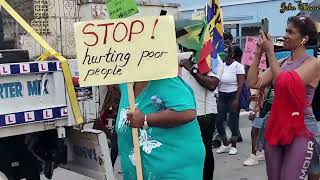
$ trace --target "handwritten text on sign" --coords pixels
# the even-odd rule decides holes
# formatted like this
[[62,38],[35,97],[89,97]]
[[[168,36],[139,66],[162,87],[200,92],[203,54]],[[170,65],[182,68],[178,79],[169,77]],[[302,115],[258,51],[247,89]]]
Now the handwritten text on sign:
[[117,84],[129,82],[144,81],[161,79],[175,77],[178,73],[178,63],[176,47],[176,38],[175,33],[174,20],[172,16],[163,16],[159,17],[152,17],[131,19],[109,20],[105,20],[85,22],[80,22],[75,24],[75,29],[76,47],[79,70],[80,86],[93,86],[100,85]]
[[[257,37],[247,37],[244,51],[241,64],[250,65],[253,63],[255,54],[254,55],[255,51],[257,45],[258,39]],[[264,53],[260,61],[259,68],[263,69],[267,69],[266,61],[266,57]]]
[[106,1],[107,5],[107,8],[111,19],[126,18],[131,16],[139,12],[137,4],[136,5],[136,0],[108,0]]

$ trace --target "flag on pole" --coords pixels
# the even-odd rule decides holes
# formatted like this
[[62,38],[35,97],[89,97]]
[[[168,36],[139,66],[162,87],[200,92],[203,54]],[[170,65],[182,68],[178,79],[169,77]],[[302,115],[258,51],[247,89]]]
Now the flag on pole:
[[218,53],[223,51],[223,22],[222,11],[220,7],[220,1],[218,0],[209,0],[209,2],[207,5],[207,23],[203,34],[202,35],[200,47],[198,53],[196,57],[197,62],[200,73],[205,74],[209,72],[214,70],[214,69],[217,64]]
[[210,33],[213,34],[213,41],[214,51],[212,52],[212,56],[213,58],[217,58],[217,54],[221,52],[223,52],[223,34],[224,30],[223,25],[223,17],[222,10],[220,6],[220,0],[214,0],[214,4],[213,5],[213,0],[210,0],[207,11],[208,10],[207,15],[208,13],[207,21],[209,22],[210,28]]
[[205,25],[205,21],[203,20],[180,20],[176,22],[176,33],[177,43],[189,49],[198,50],[201,42],[200,41],[202,32]]

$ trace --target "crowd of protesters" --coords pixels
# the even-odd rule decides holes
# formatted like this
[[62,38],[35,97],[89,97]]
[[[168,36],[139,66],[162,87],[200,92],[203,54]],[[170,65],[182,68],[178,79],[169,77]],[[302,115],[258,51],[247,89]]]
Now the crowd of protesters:
[[[319,169],[319,153],[320,133],[316,124],[319,119],[320,96],[318,84],[320,77],[320,61],[314,57],[306,54],[306,47],[317,43],[317,32],[315,24],[310,18],[303,16],[296,16],[289,18],[285,35],[274,43],[269,35],[261,30],[253,64],[247,66],[241,65],[242,53],[241,48],[233,44],[233,36],[229,33],[224,34],[224,55],[218,56],[216,68],[206,74],[201,74],[191,55],[186,58],[180,58],[179,64],[182,72],[179,77],[161,80],[135,83],[134,89],[137,112],[129,112],[127,85],[123,84],[116,88],[110,86],[105,104],[101,113],[101,123],[96,127],[105,130],[106,119],[114,119],[116,132],[112,137],[111,148],[113,165],[119,151],[124,180],[136,179],[135,164],[131,134],[131,128],[139,128],[139,137],[144,179],[155,179],[212,180],[215,168],[213,149],[219,154],[224,153],[235,156],[238,152],[236,144],[243,140],[239,128],[239,117],[241,109],[251,111],[248,119],[252,121],[251,137],[252,147],[248,159],[242,163],[246,166],[255,166],[262,160],[266,160],[268,180],[295,180],[304,179],[307,174],[309,179],[318,179]],[[291,51],[291,56],[280,60],[276,60],[275,53],[279,49],[285,49]],[[264,52],[267,57],[268,69],[264,70],[259,69],[260,58]],[[248,103],[248,107],[242,107],[242,95]],[[226,128],[230,129],[232,137],[227,137]],[[245,88],[252,93],[246,93]]]

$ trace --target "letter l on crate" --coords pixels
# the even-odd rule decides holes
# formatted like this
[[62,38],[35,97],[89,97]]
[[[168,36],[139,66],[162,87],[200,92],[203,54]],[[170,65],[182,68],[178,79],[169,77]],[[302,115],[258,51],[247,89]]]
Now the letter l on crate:
[[45,63],[39,63],[39,72],[44,72],[48,71],[48,63],[44,62]]
[[30,68],[29,64],[22,64],[18,65],[20,66],[20,73],[24,74],[25,73],[30,73]]
[[33,111],[29,112],[25,112],[24,116],[25,114],[25,122],[30,122],[35,121],[35,115]]
[[68,116],[68,108],[66,107],[64,108],[62,108],[61,111],[61,117],[65,117]]
[[43,110],[43,119],[52,119],[53,117],[53,113],[52,109],[45,109],[47,110]]
[[0,74],[2,75],[6,75],[11,74],[11,72],[10,65],[0,65]]
[[8,114],[10,115],[5,115],[5,121],[6,125],[11,125],[16,123],[16,119],[15,114]]

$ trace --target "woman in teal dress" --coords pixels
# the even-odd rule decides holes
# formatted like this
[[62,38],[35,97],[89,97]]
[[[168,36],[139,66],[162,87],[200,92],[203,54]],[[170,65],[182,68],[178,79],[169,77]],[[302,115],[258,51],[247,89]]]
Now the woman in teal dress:
[[121,97],[116,127],[118,135],[119,149],[124,180],[136,180],[136,172],[131,127],[138,128],[142,167],[144,180],[168,180],[172,179],[179,180],[202,180],[205,151],[204,146],[202,142],[200,130],[196,117],[196,110],[193,92],[180,78],[171,78],[167,79],[145,82],[139,82],[134,84],[135,100],[137,110],[133,113],[130,113],[127,89],[127,84],[120,85]]

